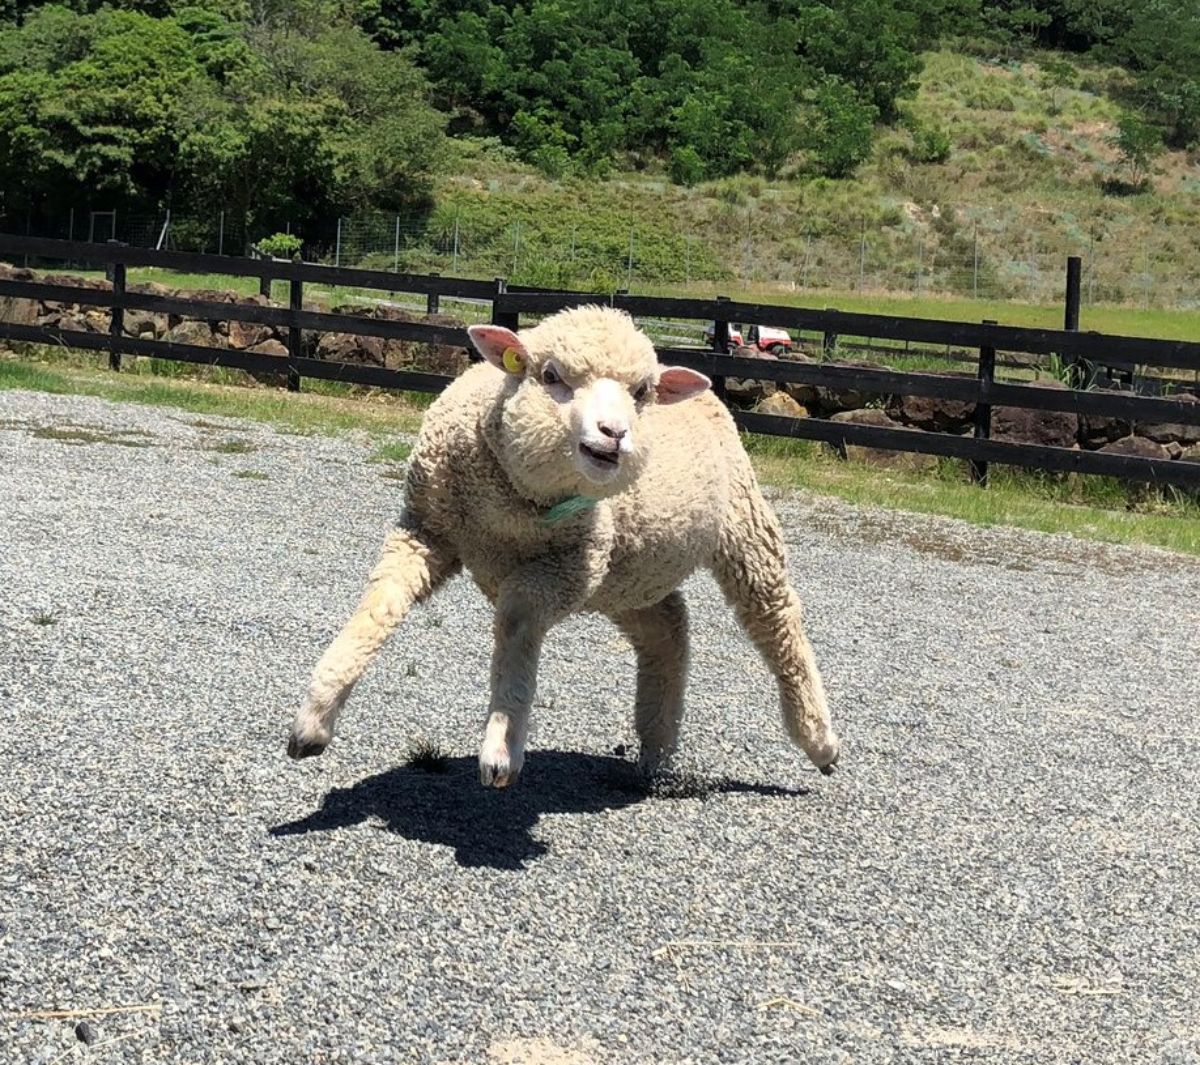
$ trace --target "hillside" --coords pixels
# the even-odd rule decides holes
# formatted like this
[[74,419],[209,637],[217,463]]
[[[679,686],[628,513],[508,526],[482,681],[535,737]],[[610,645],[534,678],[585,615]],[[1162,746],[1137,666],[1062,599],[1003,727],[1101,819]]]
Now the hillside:
[[851,295],[956,296],[1036,303],[1057,298],[1066,255],[1084,256],[1086,301],[1179,310],[1196,307],[1200,261],[1200,23],[1182,6],[1149,0],[663,0],[213,0],[0,0],[0,230],[239,253],[272,234],[287,233],[312,258],[396,268],[507,276],[516,282],[643,290],[668,287]]
[[[1167,150],[1156,159],[1144,193],[1119,195],[1124,168],[1113,141],[1122,110],[1115,96],[1128,79],[1123,70],[1073,60],[1075,88],[1051,88],[1045,68],[1060,59],[1054,52],[1035,53],[1023,61],[997,62],[955,51],[927,52],[917,94],[905,108],[908,127],[942,130],[950,143],[944,162],[920,162],[913,132],[902,127],[877,131],[869,160],[849,179],[812,178],[785,172],[776,180],[746,174],[683,188],[660,174],[625,172],[600,180],[549,180],[494,141],[459,140],[453,172],[439,177],[429,225],[404,231],[411,241],[404,257],[413,266],[450,268],[457,220],[459,270],[511,276],[520,282],[646,288],[709,281],[748,286],[930,294],[945,293],[1037,301],[1058,299],[1065,256],[1079,253],[1085,260],[1085,297],[1094,302],[1189,308],[1200,305],[1200,174],[1197,154]],[[352,258],[376,248],[381,265],[391,260],[393,235],[383,231],[373,244],[367,231],[345,227],[342,248]]]

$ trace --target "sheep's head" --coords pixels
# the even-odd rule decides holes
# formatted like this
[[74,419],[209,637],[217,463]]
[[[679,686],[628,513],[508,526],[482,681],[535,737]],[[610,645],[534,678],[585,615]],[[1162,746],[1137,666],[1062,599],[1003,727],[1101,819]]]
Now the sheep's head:
[[498,457],[515,486],[525,496],[546,501],[578,494],[601,499],[623,491],[639,474],[648,446],[642,432],[644,414],[651,405],[680,402],[709,388],[709,379],[689,369],[659,365],[652,343],[625,312],[591,305],[560,312],[518,334],[497,325],[471,326],[468,334],[483,357],[509,376],[502,403],[485,428]]

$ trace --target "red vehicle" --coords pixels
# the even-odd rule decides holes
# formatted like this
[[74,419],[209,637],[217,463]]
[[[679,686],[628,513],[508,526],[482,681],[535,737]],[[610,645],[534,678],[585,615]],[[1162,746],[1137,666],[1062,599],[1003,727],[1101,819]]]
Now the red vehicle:
[[[750,324],[743,332],[741,323],[729,323],[729,342],[731,347],[749,346],[778,357],[791,352],[795,346],[790,335],[785,329]],[[715,323],[710,322],[706,326],[703,334],[705,342],[715,347]]]

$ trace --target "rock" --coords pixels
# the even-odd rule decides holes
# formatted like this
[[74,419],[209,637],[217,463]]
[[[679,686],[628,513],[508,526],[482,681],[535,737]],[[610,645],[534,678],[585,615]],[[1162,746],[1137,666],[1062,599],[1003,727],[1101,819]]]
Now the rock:
[[918,428],[934,431],[959,433],[972,426],[975,404],[962,401],[921,396],[903,396],[895,409],[904,423]]
[[[1156,424],[1137,424],[1136,429],[1138,435],[1162,444],[1174,442],[1187,448],[1200,442],[1200,424],[1166,423]],[[1190,393],[1181,393],[1164,398],[1194,409],[1200,402],[1200,398]]]
[[1192,462],[1200,462],[1200,444],[1196,444],[1183,450],[1179,457],[1179,461]]
[[214,334],[206,322],[189,319],[182,321],[171,329],[164,335],[163,340],[173,343],[213,347],[226,347],[224,339]]
[[[847,460],[885,468],[913,470],[932,468],[937,463],[934,456],[915,453],[895,451],[847,443],[839,452]],[[839,423],[872,426],[881,428],[904,429],[902,425],[894,420],[883,409],[867,408],[833,414],[830,420]]]
[[133,309],[126,309],[124,316],[124,330],[127,335],[134,337],[140,337],[155,338],[164,332],[165,323],[162,318],[146,311]]
[[[798,403],[807,407],[816,406],[818,401],[818,391],[816,386],[804,383],[779,381],[776,390],[785,392]],[[809,364],[813,364],[816,360],[800,352],[793,352],[781,361]]]
[[351,334],[329,333],[322,335],[317,345],[316,358],[332,361],[370,365],[383,367],[386,363],[384,339],[379,337],[356,336]]
[[110,316],[108,312],[96,309],[90,309],[84,313],[84,320],[89,331],[97,333],[108,333],[110,328]]
[[[992,409],[991,438],[998,441],[1070,448],[1076,446],[1080,427],[1078,415],[1073,412],[1029,409],[1024,408],[999,406]],[[1038,387],[1066,389],[1066,385],[1056,381],[1040,381]]]
[[10,324],[33,325],[38,321],[40,308],[38,300],[4,296],[0,296],[0,320]]
[[729,399],[734,405],[744,408],[752,408],[768,397],[775,394],[778,390],[775,382],[732,377],[725,380],[726,393]]
[[1152,440],[1136,435],[1129,435],[1099,449],[1101,453],[1141,458],[1170,460],[1170,454],[1164,446]]
[[830,420],[838,423],[864,425],[885,428],[901,428],[900,424],[891,418],[884,410],[876,408],[866,408],[837,413],[832,416]]
[[273,329],[268,325],[230,320],[228,324],[228,331],[229,347],[236,349],[249,349],[273,337]]
[[[864,408],[866,404],[880,398],[879,393],[870,392],[848,386],[838,387],[821,386],[816,389],[816,404],[826,413]],[[827,364],[831,368],[850,368],[876,371],[881,368],[875,364],[864,362],[832,362]]]
[[[1170,460],[1171,456],[1167,449],[1161,444],[1140,436],[1129,435],[1099,449],[1100,453],[1150,459]],[[1142,503],[1157,497],[1158,491],[1157,486],[1147,481],[1137,481],[1129,480],[1126,485],[1126,493],[1130,506]]]
[[252,353],[275,356],[286,357],[289,353],[285,345],[277,339],[273,338],[269,338],[246,350]]
[[51,319],[42,324],[51,325],[63,330],[85,332],[89,331],[89,326],[83,317],[75,311],[61,313],[57,320]]
[[179,296],[180,293],[159,282],[139,282],[126,286],[131,291],[160,296]]
[[98,1039],[98,1033],[94,1027],[88,1021],[83,1020],[76,1025],[74,1030],[77,1040],[89,1046],[95,1044]]
[[17,281],[31,281],[35,280],[34,275],[32,270],[25,268],[18,268],[10,264],[0,262],[0,278]]
[[755,409],[755,413],[794,418],[803,418],[808,416],[807,410],[786,393],[776,392],[759,403]]

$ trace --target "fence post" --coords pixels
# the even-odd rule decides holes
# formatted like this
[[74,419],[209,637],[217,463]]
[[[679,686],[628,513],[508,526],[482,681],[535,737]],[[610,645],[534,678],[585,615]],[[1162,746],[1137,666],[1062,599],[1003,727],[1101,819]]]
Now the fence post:
[[[107,272],[112,285],[112,298],[109,333],[110,338],[121,339],[124,329],[124,305],[126,286],[126,268],[124,263],[112,263]],[[110,349],[109,358],[109,368],[114,371],[119,371],[121,367],[121,354],[114,349]]]
[[[1068,256],[1065,291],[1064,331],[1078,331],[1080,319],[1081,297],[1082,260],[1080,256]],[[1063,359],[1068,379],[1066,383],[1073,388],[1078,386],[1078,356],[1072,353]]]
[[634,256],[635,240],[634,228],[631,225],[629,236],[629,248],[627,262],[627,281],[626,290],[631,289]]
[[[519,314],[511,312],[503,312],[498,309],[496,300],[507,292],[507,280],[498,276],[495,280],[496,290],[494,297],[491,320],[492,324],[504,327],[515,332],[519,330]],[[468,347],[468,356],[472,362],[478,362],[483,357],[472,347]]]
[[218,254],[223,255],[224,230],[225,216],[225,212],[222,208],[219,215],[218,240]]
[[270,300],[272,294],[272,278],[265,273],[260,276],[260,295]]
[[[991,387],[994,382],[996,355],[996,349],[988,344],[980,347],[978,369],[978,399],[975,406],[974,419],[974,439],[986,441],[991,439],[992,407],[990,401]],[[988,464],[986,460],[974,459],[970,463],[971,481],[985,488],[988,482]],[[995,320],[984,320],[983,325],[996,325]]]
[[290,295],[289,306],[291,314],[291,321],[288,332],[288,350],[289,364],[287,376],[287,391],[300,392],[300,376],[296,363],[303,355],[302,340],[302,331],[298,321],[298,315],[303,306],[303,282],[299,277],[292,277],[290,284]]
[[[714,322],[713,344],[715,352],[719,355],[729,355],[730,325],[728,315],[718,311],[718,315]],[[713,392],[722,403],[727,403],[727,397],[726,378],[724,374],[718,375],[714,374],[712,388]],[[729,303],[731,298],[724,296],[716,296],[717,304]]]
[[979,296],[978,284],[979,276],[979,256],[978,233],[978,223],[976,222],[974,226],[973,237],[973,298],[978,300]]
[[[427,302],[426,313],[430,315],[439,313],[440,301],[439,293],[435,292],[431,292],[427,294]],[[428,275],[435,278],[441,275],[435,272]]]
[[[394,272],[399,273],[400,243],[400,217],[398,213],[395,217],[394,236]],[[340,233],[340,219],[339,221],[339,235]]]
[[1075,331],[1079,329],[1081,298],[1081,284],[1082,260],[1080,256],[1069,256],[1067,260],[1067,268],[1065,298],[1064,331]]
[[864,216],[862,224],[862,229],[860,241],[860,265],[858,291],[863,292],[865,283],[866,249],[866,236],[867,226],[866,219]]
[[341,252],[342,244],[342,219],[339,215],[337,222],[335,252],[335,267],[340,267]]
[[[836,356],[837,349],[839,338],[839,334],[830,330],[826,330],[823,334],[822,341],[822,359],[828,361]],[[837,308],[826,308],[827,312],[837,313]]]

